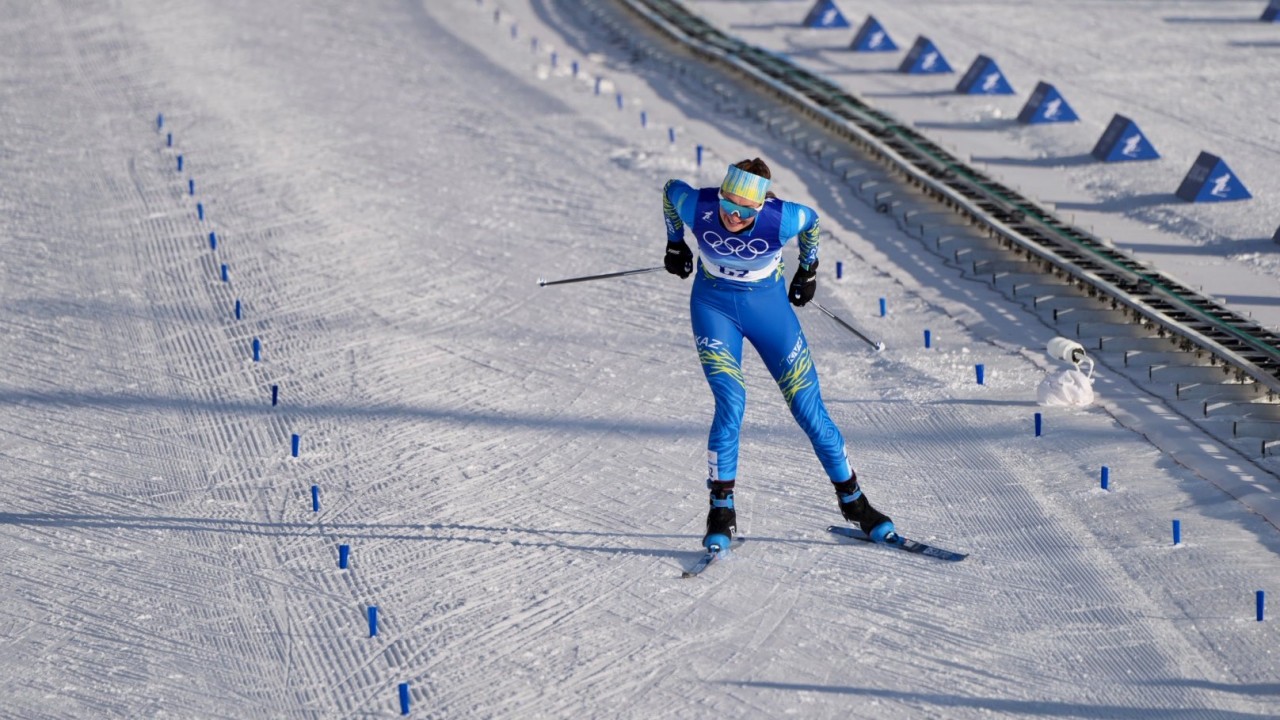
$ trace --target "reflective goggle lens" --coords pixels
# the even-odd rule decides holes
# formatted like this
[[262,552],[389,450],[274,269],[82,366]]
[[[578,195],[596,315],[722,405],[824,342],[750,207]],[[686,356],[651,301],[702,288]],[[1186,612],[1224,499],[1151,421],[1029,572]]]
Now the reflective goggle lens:
[[721,209],[728,215],[738,215],[739,219],[746,220],[751,219],[758,213],[759,209],[745,206],[734,203],[721,196],[719,200]]

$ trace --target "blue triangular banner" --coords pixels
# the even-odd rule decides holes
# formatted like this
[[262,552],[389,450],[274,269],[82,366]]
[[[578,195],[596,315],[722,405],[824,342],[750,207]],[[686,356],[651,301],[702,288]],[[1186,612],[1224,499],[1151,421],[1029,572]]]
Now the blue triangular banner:
[[984,55],[979,55],[971,65],[957,86],[956,91],[963,94],[1015,94],[1013,89],[994,60]]
[[850,24],[832,0],[818,0],[804,19],[801,25],[811,28],[849,28]]
[[1222,159],[1212,154],[1202,151],[1176,192],[1177,197],[1189,202],[1218,202],[1250,199],[1252,196]]
[[1116,113],[1091,152],[1094,158],[1106,162],[1113,162],[1158,159],[1159,154],[1134,121]]
[[1078,116],[1054,86],[1041,80],[1037,85],[1027,102],[1020,112],[1017,119],[1020,123],[1031,124],[1070,122],[1078,121]]
[[1280,227],[1277,227],[1276,231],[1272,238],[1275,243],[1280,243]]
[[912,74],[941,74],[954,72],[952,68],[941,53],[930,39],[919,35],[899,67],[900,72]]
[[855,36],[850,47],[853,51],[866,52],[893,51],[898,49],[896,45],[878,20],[873,16],[869,15],[867,19],[862,25]]
[[1272,0],[1265,9],[1260,19],[1266,22],[1280,22],[1280,0]]

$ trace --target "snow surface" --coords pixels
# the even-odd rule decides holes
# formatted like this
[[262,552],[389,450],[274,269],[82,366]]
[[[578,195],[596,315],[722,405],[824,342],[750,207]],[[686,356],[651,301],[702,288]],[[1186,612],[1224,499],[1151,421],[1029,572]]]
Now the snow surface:
[[[240,0],[9,2],[0,16],[0,368],[0,717],[398,717],[397,685],[409,683],[414,717],[1262,718],[1280,708],[1275,619],[1254,620],[1255,590],[1280,593],[1275,459],[1254,460],[1214,440],[1125,375],[1099,367],[1099,405],[1083,411],[1035,407],[1035,385],[1054,364],[1040,350],[1054,329],[941,261],[849,195],[840,180],[696,83],[614,42],[573,2],[461,0],[379,4]],[[1268,227],[1276,222],[1275,28],[1235,21],[1261,12],[1247,2],[940,2],[865,2],[903,46],[926,27],[955,65],[990,50],[1022,93],[1050,68],[1085,122],[1070,128],[1021,128],[1007,123],[1020,101],[950,97],[951,79],[897,77],[894,58],[837,52],[853,33],[799,29],[807,2],[693,2],[690,7],[753,42],[787,51],[1056,203],[1202,283],[1275,280]],[[870,496],[911,536],[971,553],[958,565],[835,540],[824,529],[839,517],[821,469],[754,355],[746,360],[749,393],[738,498],[743,550],[696,581],[677,578],[695,558],[705,512],[704,443],[712,405],[687,330],[687,285],[664,273],[545,288],[534,281],[653,266],[662,254],[658,189],[670,176],[714,183],[724,163],[756,154],[772,162],[778,192],[824,213],[822,303],[889,346],[878,355],[812,307],[801,310],[828,402]],[[1201,146],[1221,153],[1257,196],[1248,203],[1193,208],[1166,199]],[[1085,154],[1112,112],[1131,110],[1166,160],[1118,168],[1038,161]],[[1277,307],[1275,290],[1252,291],[1251,307]],[[379,635],[369,638],[366,609],[379,607]],[[338,545],[351,546],[351,567],[337,568]],[[1112,491],[1097,488],[1101,466],[1110,466]]]

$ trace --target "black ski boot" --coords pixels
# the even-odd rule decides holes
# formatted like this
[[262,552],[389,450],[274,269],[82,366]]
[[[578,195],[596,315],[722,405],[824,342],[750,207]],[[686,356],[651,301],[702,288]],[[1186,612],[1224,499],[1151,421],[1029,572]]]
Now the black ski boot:
[[707,519],[707,529],[703,541],[704,547],[710,550],[714,547],[720,550],[728,550],[732,536],[736,531],[736,514],[734,509],[733,496],[734,481],[718,482],[707,480],[710,491],[710,508]]
[[859,486],[855,474],[851,473],[851,477],[846,482],[833,484],[837,494],[840,509],[844,518],[852,522],[856,522],[864,533],[875,542],[884,542],[895,534],[895,528],[891,519],[872,506]]

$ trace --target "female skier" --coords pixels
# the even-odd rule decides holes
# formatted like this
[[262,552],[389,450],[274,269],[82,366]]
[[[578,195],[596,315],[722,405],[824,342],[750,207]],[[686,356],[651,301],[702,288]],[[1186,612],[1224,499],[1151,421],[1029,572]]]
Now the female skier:
[[[797,423],[807,433],[817,456],[835,488],[841,513],[879,543],[895,532],[892,521],[869,503],[848,463],[844,439],[828,415],[820,395],[818,379],[800,324],[788,302],[801,307],[812,299],[816,285],[819,237],[818,214],[808,206],[779,200],[769,189],[772,174],[765,162],[758,158],[731,164],[720,187],[694,188],[681,180],[668,180],[663,192],[667,244],[664,264],[667,271],[684,279],[694,272],[693,253],[684,240],[684,228],[691,227],[699,257],[691,295],[691,322],[699,358],[716,403],[708,441],[708,480],[710,507],[703,544],[708,549],[727,549],[736,527],[733,493],[736,478],[740,428],[745,406],[745,389],[741,368],[743,339],[750,341],[775,379]],[[786,290],[781,250],[791,238],[799,236],[799,266]]]

